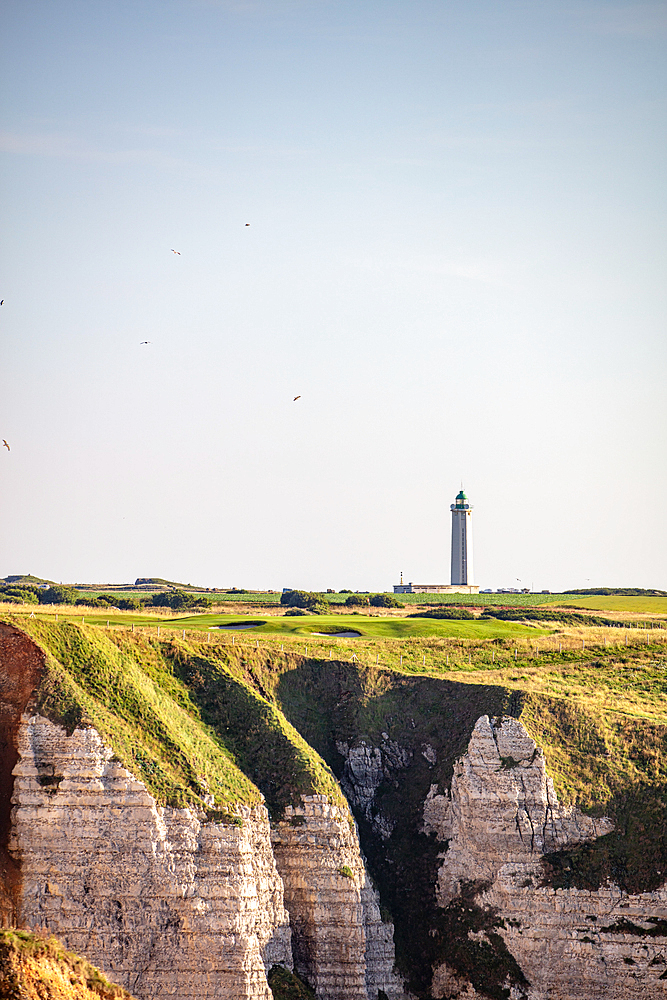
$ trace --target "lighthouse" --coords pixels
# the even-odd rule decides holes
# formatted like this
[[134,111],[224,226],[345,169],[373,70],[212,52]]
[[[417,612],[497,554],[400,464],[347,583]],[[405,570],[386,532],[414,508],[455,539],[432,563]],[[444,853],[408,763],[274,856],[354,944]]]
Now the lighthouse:
[[479,593],[479,586],[474,584],[472,534],[472,508],[462,488],[451,505],[452,517],[451,571],[451,584],[432,584],[404,583],[402,571],[400,577],[400,583],[393,586],[394,593],[429,594],[466,593],[470,594]]
[[474,586],[472,523],[472,508],[464,491],[461,489],[450,508],[452,512],[451,572],[451,586]]

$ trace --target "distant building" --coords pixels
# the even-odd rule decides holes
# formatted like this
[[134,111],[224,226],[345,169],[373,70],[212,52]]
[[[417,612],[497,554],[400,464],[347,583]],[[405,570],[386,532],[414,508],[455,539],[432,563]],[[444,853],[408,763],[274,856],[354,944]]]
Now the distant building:
[[475,594],[479,593],[479,587],[473,585],[469,586],[461,585],[457,586],[441,584],[419,584],[410,582],[406,584],[393,585],[393,590],[395,594],[406,593],[450,593]]
[[450,508],[452,512],[451,575],[451,584],[429,584],[403,583],[403,576],[401,572],[401,582],[393,587],[394,593],[463,593],[468,594],[479,593],[479,587],[473,583],[472,508],[465,493],[461,489]]

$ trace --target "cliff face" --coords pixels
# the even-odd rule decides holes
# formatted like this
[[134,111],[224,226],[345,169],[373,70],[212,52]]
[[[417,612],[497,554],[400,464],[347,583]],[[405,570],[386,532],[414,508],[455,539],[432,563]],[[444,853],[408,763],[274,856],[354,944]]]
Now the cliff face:
[[351,816],[319,795],[308,797],[271,831],[265,807],[239,807],[239,826],[202,821],[192,810],[158,807],[144,785],[118,764],[94,728],[78,728],[71,734],[43,717],[26,715],[20,721],[9,849],[22,874],[17,917],[20,926],[48,929],[74,951],[85,955],[141,1000],[163,996],[191,1000],[208,997],[250,1000],[272,997],[265,975],[274,964],[292,969],[292,943],[298,971],[314,986],[321,1000],[376,1000],[380,988],[393,1000],[405,995],[394,973],[393,927],[381,921],[377,895],[368,881]]
[[291,917],[295,966],[323,1000],[375,1000],[382,989],[390,1000],[404,996],[402,983],[394,974],[393,925],[381,921],[378,896],[371,884],[360,854],[355,827],[349,815],[336,806],[329,804],[324,796],[305,797],[301,807],[288,807],[284,821],[277,824],[272,834],[276,862],[285,883],[285,901]]
[[19,733],[19,761],[15,768],[13,824],[8,848],[21,867],[21,885],[18,918],[20,926],[46,929],[58,936],[70,950],[85,955],[138,997],[174,996],[182,999],[212,997],[271,998],[265,973],[273,962],[291,967],[289,919],[283,905],[283,886],[273,858],[266,809],[239,807],[241,826],[204,823],[192,810],[158,807],[143,785],[118,764],[93,728],[77,729],[70,735],[41,716],[24,717]]
[[[422,833],[441,844],[431,888],[437,905],[430,914],[425,900],[425,920],[431,919],[433,939],[442,941],[441,955],[451,955],[450,961],[433,961],[429,994],[435,997],[507,996],[538,1000],[661,998],[667,995],[667,888],[629,896],[611,882],[595,891],[551,888],[546,884],[544,862],[549,854],[608,834],[614,826],[608,818],[595,819],[559,804],[540,749],[518,719],[481,716],[475,724],[466,753],[455,761],[450,788],[432,784],[423,804]],[[346,758],[342,781],[379,839],[387,843],[393,820],[375,805],[376,790],[410,764],[409,750],[362,745],[350,751],[345,744],[337,745]],[[432,755],[428,747],[423,748],[425,759]]]
[[[442,795],[433,785],[424,806],[424,829],[448,844],[437,879],[436,896],[440,907],[448,908],[471,884],[476,885],[475,904],[503,918],[492,931],[502,937],[526,980],[515,984],[515,995],[537,1000],[568,1000],[581,995],[602,1000],[661,997],[667,993],[665,978],[667,948],[667,885],[655,892],[627,895],[611,883],[595,891],[546,887],[542,859],[551,852],[602,836],[613,828],[609,819],[592,819],[576,809],[560,807],[545,768],[543,754],[517,719],[490,720],[486,715],[476,723],[466,754],[456,762],[450,790]],[[456,996],[458,987],[452,969],[445,964],[435,970],[433,996]]]

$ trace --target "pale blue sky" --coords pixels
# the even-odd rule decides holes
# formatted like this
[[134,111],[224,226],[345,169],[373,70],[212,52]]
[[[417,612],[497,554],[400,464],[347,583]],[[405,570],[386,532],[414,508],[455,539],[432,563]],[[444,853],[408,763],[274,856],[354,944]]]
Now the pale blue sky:
[[25,571],[60,580],[126,581],[152,574],[212,586],[389,589],[395,581],[449,582],[449,507],[462,479],[475,508],[476,575],[481,586],[641,586],[666,588],[665,125],[667,3],[455,0],[217,2],[213,0],[3,0],[1,24],[3,201],[0,418],[2,495],[0,576]]

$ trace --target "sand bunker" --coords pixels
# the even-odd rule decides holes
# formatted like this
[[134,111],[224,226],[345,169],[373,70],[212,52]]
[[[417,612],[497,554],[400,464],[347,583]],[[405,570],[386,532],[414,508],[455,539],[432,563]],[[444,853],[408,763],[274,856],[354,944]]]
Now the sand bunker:
[[232,623],[209,627],[210,629],[229,630],[242,630],[256,628],[265,624],[265,621],[256,621],[249,623],[244,622],[240,623]]
[[316,632],[310,633],[313,635],[322,636],[332,638],[345,638],[360,637],[361,633],[357,631],[346,630],[348,631],[341,631],[329,633],[321,632]]

